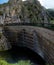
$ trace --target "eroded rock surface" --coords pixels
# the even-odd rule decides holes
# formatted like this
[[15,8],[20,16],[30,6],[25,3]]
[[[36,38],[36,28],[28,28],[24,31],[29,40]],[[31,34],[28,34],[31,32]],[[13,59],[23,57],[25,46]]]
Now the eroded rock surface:
[[0,37],[1,35],[0,40],[0,51],[3,51],[11,49],[11,46],[6,37],[3,35],[2,30],[0,30]]
[[45,23],[49,23],[49,19],[48,14],[45,8],[42,6],[41,5],[38,0],[28,0],[24,1],[20,0],[12,0],[14,1],[10,0],[9,1],[7,4],[3,5],[3,7],[1,7],[1,9],[3,13],[4,24],[5,23],[23,23],[21,22],[26,23],[43,23],[41,24]]

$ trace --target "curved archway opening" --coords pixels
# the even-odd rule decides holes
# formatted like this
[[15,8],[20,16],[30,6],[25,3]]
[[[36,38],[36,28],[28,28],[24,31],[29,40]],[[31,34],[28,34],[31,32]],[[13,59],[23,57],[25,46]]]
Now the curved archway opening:
[[[20,65],[21,64],[22,65],[23,62],[23,65],[26,63],[28,65],[46,65],[45,59],[44,61],[37,53],[36,53],[30,49],[26,47],[14,46],[13,45],[12,49],[11,49],[7,51],[0,52],[0,56],[2,57],[2,61],[1,60],[0,63],[2,62],[2,64],[5,65],[6,62],[7,64],[8,65],[13,64],[14,65],[15,64],[16,65],[16,63]],[[4,60],[3,61],[3,59],[4,59]]]
[[23,60],[27,61],[25,60],[29,61],[31,61],[29,62],[33,64],[31,65],[45,65],[46,64],[45,60],[44,60],[36,53],[32,50],[26,47],[18,46],[13,46],[11,50],[9,50],[13,59],[15,59],[15,63],[16,62],[20,60],[24,61]]

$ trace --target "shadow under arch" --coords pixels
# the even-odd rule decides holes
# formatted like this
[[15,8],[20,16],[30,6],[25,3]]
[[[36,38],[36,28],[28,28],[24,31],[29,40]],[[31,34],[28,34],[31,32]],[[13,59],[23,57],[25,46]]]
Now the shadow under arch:
[[[46,62],[36,53],[30,49],[26,47],[17,46],[13,46],[12,49],[8,50],[9,51],[0,52],[0,55],[3,55],[1,56],[5,55],[5,61],[10,64],[14,64],[19,62],[20,61],[30,61],[30,63],[32,63],[34,65],[45,65]],[[6,56],[7,54],[7,58]]]
[[25,60],[31,60],[29,61],[35,65],[35,64],[39,65],[37,64],[41,65],[45,65],[46,64],[45,60],[42,59],[41,56],[36,53],[32,50],[26,47],[18,46],[13,46],[11,50],[9,50],[10,53],[12,58],[13,58],[12,62],[9,60],[6,62],[13,63],[15,63],[19,61],[23,60],[27,61]]

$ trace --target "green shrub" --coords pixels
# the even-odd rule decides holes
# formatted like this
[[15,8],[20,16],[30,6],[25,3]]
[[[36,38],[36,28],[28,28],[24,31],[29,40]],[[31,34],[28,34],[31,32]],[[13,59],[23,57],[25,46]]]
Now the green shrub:
[[24,60],[18,61],[18,62],[13,64],[9,63],[4,60],[0,60],[0,65],[31,65],[33,64],[29,62],[31,61],[22,61]]
[[0,60],[0,65],[9,65],[6,61],[2,60]]

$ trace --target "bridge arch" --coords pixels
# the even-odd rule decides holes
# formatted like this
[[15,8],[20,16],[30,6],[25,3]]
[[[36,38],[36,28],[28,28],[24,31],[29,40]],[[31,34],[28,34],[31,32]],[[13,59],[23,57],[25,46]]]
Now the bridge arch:
[[[53,34],[54,35],[53,31],[51,31],[47,29],[41,28],[40,27],[32,27],[32,26],[6,26],[4,27],[4,31],[6,34],[5,35],[11,43],[11,45],[18,45],[19,46],[27,47],[29,48],[38,54],[37,54],[40,55],[44,60],[47,61],[47,63],[52,64],[54,63],[54,60],[53,60],[53,53],[52,52],[54,52],[52,46],[54,42],[52,39],[54,39],[54,37],[53,36],[51,38],[47,38]],[[46,36],[46,35],[48,35]],[[15,43],[13,44],[13,43]],[[52,34],[51,33],[52,33]],[[48,36],[48,37],[47,36]],[[51,39],[52,38],[52,39]],[[49,51],[50,50],[50,51]]]

